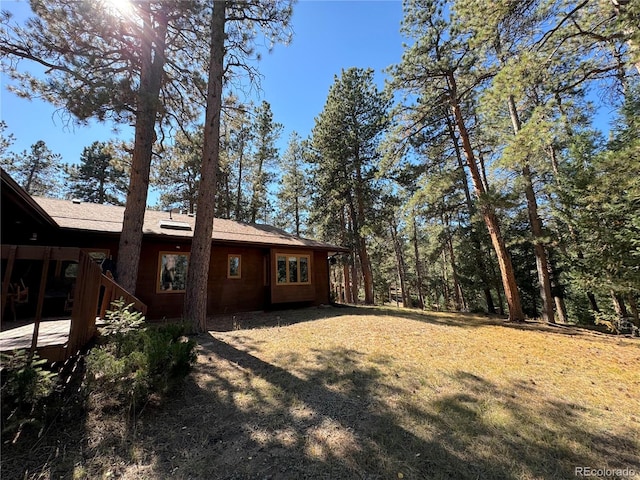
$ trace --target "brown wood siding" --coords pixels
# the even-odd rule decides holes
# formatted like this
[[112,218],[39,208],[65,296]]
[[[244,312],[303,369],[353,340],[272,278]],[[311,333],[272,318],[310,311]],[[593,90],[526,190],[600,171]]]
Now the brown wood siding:
[[[309,250],[277,248],[272,250],[271,257],[271,304],[306,302],[311,302],[316,305],[328,302],[326,252],[314,252]],[[310,256],[311,261],[310,270],[310,284],[277,284],[277,258],[278,254],[291,255],[296,255],[300,256],[305,255]]]
[[[264,281],[264,256],[268,254],[268,250],[259,248],[223,246],[213,246],[209,273],[207,310],[209,314],[225,313],[260,310],[264,309],[266,305]],[[241,278],[227,278],[227,264],[229,255],[238,255],[242,258],[240,268]]]
[[[228,313],[259,310],[287,303],[309,302],[315,306],[329,301],[326,252],[300,249],[274,248],[270,249],[251,246],[214,245],[212,249],[212,260],[210,265],[208,289],[208,314]],[[159,253],[163,252],[190,253],[190,241],[174,241],[168,242],[164,239],[146,238],[143,241],[135,295],[148,306],[146,317],[149,321],[165,318],[181,318],[183,311],[184,293],[157,293]],[[310,273],[311,284],[297,285],[277,285],[276,280],[277,269],[275,265],[277,253],[296,255],[307,255],[311,258]],[[89,249],[108,249],[115,260],[117,253],[117,238],[106,236],[102,238],[97,235],[83,235],[78,232],[69,232],[64,241],[60,238],[59,243],[78,246]],[[227,279],[227,260],[230,255],[242,255],[241,279]],[[270,272],[265,272],[265,266],[269,267]]]
[[190,245],[186,243],[174,242],[170,243],[145,240],[142,245],[136,289],[135,295],[147,305],[147,318],[151,320],[166,318],[180,318],[183,313],[184,293],[173,292],[169,293],[157,293],[159,252],[170,252],[178,254],[190,252]]

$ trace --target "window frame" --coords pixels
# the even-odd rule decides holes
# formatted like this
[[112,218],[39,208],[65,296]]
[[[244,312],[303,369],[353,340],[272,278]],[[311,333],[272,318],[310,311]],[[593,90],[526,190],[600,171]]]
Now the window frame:
[[[75,280],[77,279],[79,261],[69,261],[57,260],[55,268],[54,276],[56,279]],[[83,248],[82,250],[97,264],[102,267],[102,263],[110,257],[110,250],[102,248]],[[75,275],[67,275],[67,270],[72,265],[76,265]],[[104,258],[100,259],[100,260],[91,254],[104,254]],[[64,263],[67,263],[63,271],[62,267]]]
[[[275,252],[275,282],[277,286],[282,286],[309,285],[312,283],[311,266],[311,254],[290,253],[284,252]],[[296,272],[298,281],[294,282],[290,282],[290,261],[294,256],[296,259]],[[279,272],[278,263],[281,258],[284,258],[285,262],[285,270],[286,278],[284,282],[279,281]],[[300,281],[301,275],[301,259],[306,257],[307,263],[307,281]]]
[[[227,279],[234,280],[238,280],[242,278],[242,254],[227,254]],[[237,258],[238,260],[237,275],[231,275],[231,258]]]
[[[186,276],[188,271],[188,267],[190,256],[190,252],[160,251],[158,254],[158,262],[156,280],[156,294],[171,294],[180,293],[184,294],[186,291]],[[183,256],[187,258],[186,264],[185,275],[185,289],[178,290],[170,289],[172,290],[162,288],[162,276],[164,264],[163,263],[163,256],[170,256]]]

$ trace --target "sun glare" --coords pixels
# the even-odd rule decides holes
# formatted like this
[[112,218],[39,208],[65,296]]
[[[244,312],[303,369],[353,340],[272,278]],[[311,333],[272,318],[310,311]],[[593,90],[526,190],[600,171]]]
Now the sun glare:
[[135,12],[135,8],[131,0],[103,0],[103,2],[105,9],[109,14],[120,17],[131,18]]

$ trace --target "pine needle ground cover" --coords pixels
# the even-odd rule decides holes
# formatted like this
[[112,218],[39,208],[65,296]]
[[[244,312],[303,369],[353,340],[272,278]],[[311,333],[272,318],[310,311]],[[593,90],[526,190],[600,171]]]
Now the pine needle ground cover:
[[[59,445],[40,449],[52,478],[63,478],[298,479],[576,479],[576,468],[592,473],[589,478],[640,478],[640,341],[565,327],[550,327],[534,323],[512,325],[495,318],[445,313],[423,313],[384,308],[331,308],[272,314],[245,315],[228,319],[228,331],[213,331],[200,337],[198,364],[179,394],[158,405],[151,405],[128,427],[121,418],[93,407],[84,420],[80,445]],[[224,325],[219,318],[212,327]]]

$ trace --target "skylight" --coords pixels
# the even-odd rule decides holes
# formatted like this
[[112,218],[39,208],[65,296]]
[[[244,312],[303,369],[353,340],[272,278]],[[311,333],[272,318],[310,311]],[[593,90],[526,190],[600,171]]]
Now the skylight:
[[176,221],[172,220],[160,220],[159,224],[161,229],[178,230],[192,230],[190,223]]

